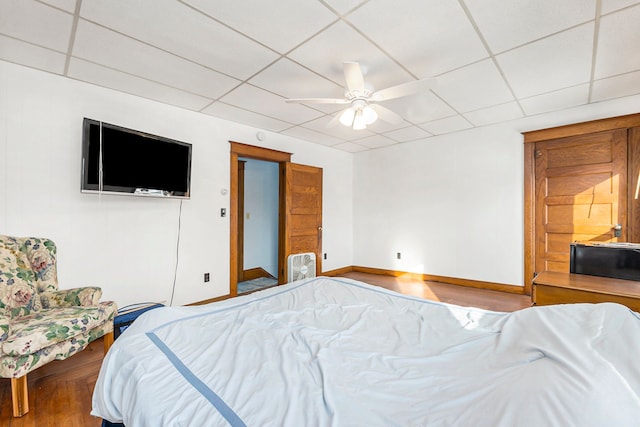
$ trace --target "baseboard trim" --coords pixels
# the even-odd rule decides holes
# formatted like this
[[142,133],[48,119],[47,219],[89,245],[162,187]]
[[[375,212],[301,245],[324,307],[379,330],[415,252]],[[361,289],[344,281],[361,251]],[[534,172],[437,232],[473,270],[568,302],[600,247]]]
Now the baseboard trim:
[[271,278],[278,279],[274,277],[268,272],[261,267],[257,267],[252,269],[244,270],[243,273],[243,281],[246,281],[264,277],[265,278]]
[[368,267],[360,266],[347,266],[339,269],[323,272],[322,275],[329,276],[335,276],[351,272],[357,272],[398,277],[410,278],[416,280],[431,281],[449,284],[469,287],[518,294],[524,295],[524,287],[520,286],[466,279],[420,273],[414,273],[402,271]]

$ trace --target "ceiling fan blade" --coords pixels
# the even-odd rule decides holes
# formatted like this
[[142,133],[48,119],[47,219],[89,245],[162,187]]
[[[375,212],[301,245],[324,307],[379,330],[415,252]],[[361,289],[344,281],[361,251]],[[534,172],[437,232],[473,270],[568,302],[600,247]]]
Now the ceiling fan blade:
[[365,87],[363,74],[359,63],[355,62],[348,61],[343,63],[345,80],[346,82],[348,91],[352,93],[356,92],[361,95],[365,94]]
[[436,84],[436,79],[430,78],[417,80],[383,89],[375,92],[371,95],[370,99],[379,102],[402,97],[425,91],[433,88]]
[[368,105],[377,113],[379,118],[384,121],[389,123],[396,124],[400,124],[405,120],[401,116],[387,108],[383,106],[376,104],[372,103]]
[[285,102],[290,103],[305,103],[326,104],[347,104],[351,102],[343,98],[337,99],[339,98],[301,98],[299,99],[285,99]]

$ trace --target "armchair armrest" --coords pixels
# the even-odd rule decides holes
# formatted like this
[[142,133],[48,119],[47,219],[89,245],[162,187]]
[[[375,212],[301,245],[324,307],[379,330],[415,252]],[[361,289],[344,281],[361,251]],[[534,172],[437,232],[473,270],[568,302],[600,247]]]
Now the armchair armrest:
[[82,287],[80,288],[68,289],[53,291],[47,291],[40,294],[40,298],[43,308],[69,307],[76,306],[96,306],[99,304],[102,293],[101,288],[97,287]]

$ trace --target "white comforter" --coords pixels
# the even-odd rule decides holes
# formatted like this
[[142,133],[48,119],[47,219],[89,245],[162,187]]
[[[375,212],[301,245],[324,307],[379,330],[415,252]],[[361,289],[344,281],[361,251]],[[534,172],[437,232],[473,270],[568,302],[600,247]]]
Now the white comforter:
[[617,304],[581,304],[530,308],[513,313],[500,313],[431,302],[345,279],[316,278],[205,306],[156,309],[142,315],[115,343],[106,356],[94,391],[92,414],[130,427],[247,425],[256,426],[640,426],[640,318],[628,309]]

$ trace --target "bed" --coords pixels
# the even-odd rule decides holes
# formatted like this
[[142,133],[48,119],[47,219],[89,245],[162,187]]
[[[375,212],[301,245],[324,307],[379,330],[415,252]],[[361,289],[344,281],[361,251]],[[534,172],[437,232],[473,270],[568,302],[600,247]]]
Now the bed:
[[158,308],[144,314],[118,338],[105,357],[93,395],[93,415],[128,426],[402,426],[636,426],[640,424],[640,317],[626,307],[615,304],[577,304],[528,308],[512,313],[502,313],[424,300],[348,279],[318,277],[203,306]]

